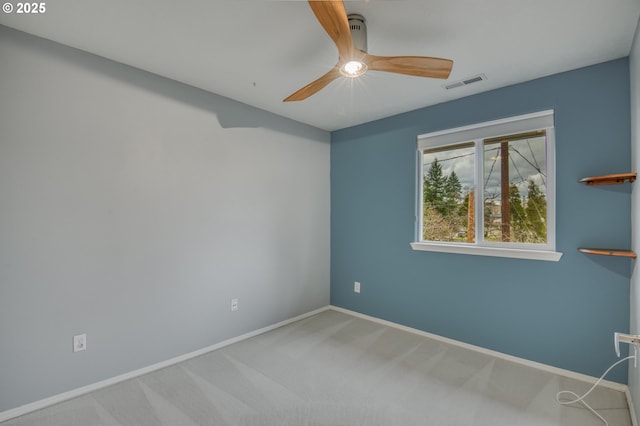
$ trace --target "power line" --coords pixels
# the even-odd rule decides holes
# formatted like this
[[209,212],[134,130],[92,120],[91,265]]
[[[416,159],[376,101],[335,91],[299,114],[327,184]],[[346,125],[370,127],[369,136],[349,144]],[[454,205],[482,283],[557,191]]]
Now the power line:
[[[498,158],[498,156],[494,156],[493,158],[493,162],[491,166],[490,171],[484,184],[484,187],[486,187],[493,171],[495,164]],[[498,148],[494,149],[496,152],[501,148]]]
[[[511,149],[519,155],[538,172],[541,176],[544,183],[544,178],[546,177],[545,173],[543,173],[539,165],[533,163],[527,158],[523,155],[515,148],[509,148]],[[545,184],[546,186],[546,181]]]
[[435,163],[436,162],[441,163],[455,159],[471,156],[472,156],[476,153],[471,153],[469,154],[465,154],[448,158],[441,160],[440,160],[436,157],[434,161],[426,163],[423,163],[424,166],[431,165]]
[[534,162],[539,169],[539,165],[538,163],[535,155],[533,151],[531,146],[530,141],[528,138],[526,141],[530,151],[532,157]]

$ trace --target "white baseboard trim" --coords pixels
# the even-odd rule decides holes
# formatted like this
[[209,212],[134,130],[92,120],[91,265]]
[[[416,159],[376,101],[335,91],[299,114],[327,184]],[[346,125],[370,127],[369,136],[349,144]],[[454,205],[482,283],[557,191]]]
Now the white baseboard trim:
[[[395,323],[335,306],[330,305],[330,309],[357,317],[369,320],[384,325],[423,336],[429,338],[459,347],[485,354],[516,363],[558,375],[592,384],[596,382],[598,378],[564,369],[533,361],[466,343]],[[599,385],[621,392],[629,393],[627,385],[611,381],[603,380]]]
[[[521,358],[469,344],[385,320],[332,305],[329,305],[280,322],[215,344],[190,353],[186,354],[98,382],[62,393],[9,410],[0,413],[0,422],[6,421],[91,392],[170,366],[270,331],[317,314],[330,309],[387,326],[409,332],[459,347],[485,354],[551,373],[592,384],[596,382],[598,378]],[[600,384],[608,388],[625,393],[633,426],[638,425],[629,390],[627,385],[604,380]]]
[[180,356],[107,379],[88,385],[65,392],[9,410],[0,413],[0,422],[15,418],[46,407],[78,397],[88,393],[94,391],[170,366],[230,345],[270,331],[328,310],[331,306],[326,306],[277,323],[215,344]]
[[630,413],[631,420],[632,422],[632,426],[638,426],[637,419],[634,406],[632,397],[629,389],[628,386],[625,392],[626,398]]

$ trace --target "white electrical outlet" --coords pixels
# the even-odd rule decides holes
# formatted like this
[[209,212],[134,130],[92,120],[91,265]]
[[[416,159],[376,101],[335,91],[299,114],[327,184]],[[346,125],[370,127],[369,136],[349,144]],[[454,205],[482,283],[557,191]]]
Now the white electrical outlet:
[[231,300],[230,308],[232,312],[234,312],[238,310],[238,299],[236,298],[232,299]]
[[360,282],[356,282],[358,281],[354,282],[354,292],[356,293],[360,293],[360,289],[361,285]]
[[86,334],[83,334],[79,335],[73,336],[73,352],[77,352],[86,350],[87,346],[87,343]]

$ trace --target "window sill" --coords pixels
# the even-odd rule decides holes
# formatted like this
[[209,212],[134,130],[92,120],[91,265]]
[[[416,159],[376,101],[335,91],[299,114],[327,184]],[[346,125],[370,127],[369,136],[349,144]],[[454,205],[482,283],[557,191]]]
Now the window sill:
[[473,246],[450,244],[445,244],[418,242],[414,242],[410,243],[412,250],[423,251],[429,251],[462,254],[512,258],[549,261],[559,261],[563,253],[554,251],[531,250],[523,249],[517,249]]

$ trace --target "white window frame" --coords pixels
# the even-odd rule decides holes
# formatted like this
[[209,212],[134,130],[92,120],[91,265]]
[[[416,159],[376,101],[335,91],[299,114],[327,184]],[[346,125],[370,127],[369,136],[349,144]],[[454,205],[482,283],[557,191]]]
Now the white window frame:
[[[417,139],[416,210],[416,240],[410,244],[413,250],[515,258],[552,261],[558,261],[563,253],[555,251],[556,220],[555,209],[556,205],[555,188],[556,175],[555,171],[555,151],[554,110],[548,110],[539,112],[420,135]],[[425,149],[449,146],[473,141],[475,145],[475,180],[477,194],[484,194],[483,147],[484,139],[523,133],[538,130],[546,130],[546,164],[547,182],[546,189],[547,211],[547,244],[533,244],[485,241],[483,229],[484,219],[483,196],[476,197],[475,219],[476,229],[476,243],[433,242],[422,240],[423,232],[423,178],[424,174],[422,156]]]

